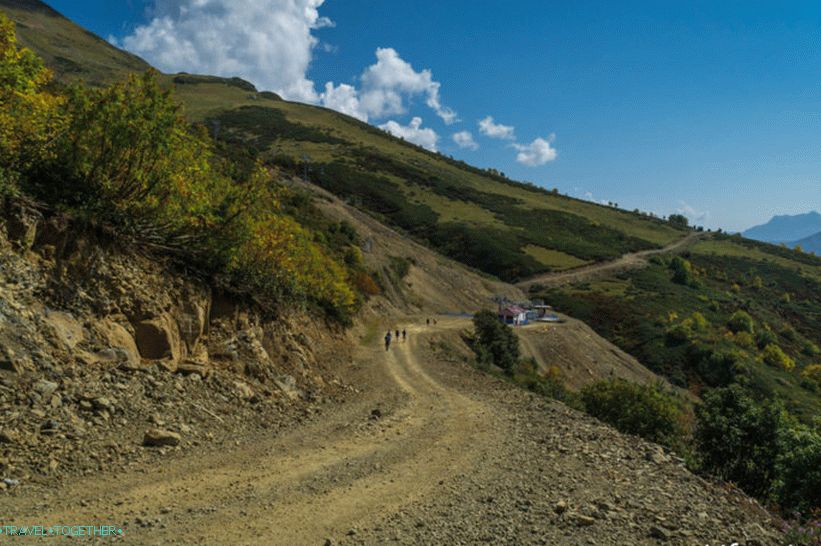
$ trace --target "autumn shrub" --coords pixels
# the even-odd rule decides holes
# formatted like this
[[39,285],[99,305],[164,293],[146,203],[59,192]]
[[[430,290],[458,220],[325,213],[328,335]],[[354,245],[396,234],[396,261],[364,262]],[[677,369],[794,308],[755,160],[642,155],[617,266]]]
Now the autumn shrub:
[[691,263],[687,260],[679,256],[675,256],[671,261],[669,267],[673,272],[673,282],[683,285],[693,287],[698,287],[698,282]]
[[794,369],[795,365],[795,361],[784,352],[779,345],[772,343],[766,346],[763,351],[761,356],[763,361],[770,366],[779,368],[788,371]]
[[359,292],[369,297],[378,295],[382,293],[382,290],[371,276],[371,275],[364,271],[358,271],[353,274],[352,279],[354,285]]
[[[361,264],[348,265],[326,239],[289,216],[281,201],[283,191],[269,172],[251,158],[219,155],[205,130],[186,123],[170,92],[162,89],[153,70],[101,89],[74,85],[61,97],[42,91],[51,76],[34,54],[16,45],[13,25],[0,14],[0,166],[0,193],[20,191],[53,207],[111,227],[136,243],[172,251],[224,280],[235,290],[271,307],[284,300],[318,303],[333,317],[346,318],[359,301],[349,278]],[[327,234],[335,240],[356,241],[350,227],[340,225],[336,233]]]
[[44,89],[51,79],[51,72],[45,68],[41,59],[27,48],[18,48],[14,25],[4,14],[0,13],[0,194],[12,194],[17,192],[22,173],[33,165],[48,158],[52,154],[48,143],[64,130],[65,120],[62,110],[63,98]]
[[805,378],[813,382],[821,388],[821,364],[812,364],[807,366],[802,370],[801,375]]
[[[701,335],[708,333],[710,325],[709,322],[702,313],[696,311],[689,317],[678,323],[673,324],[666,329],[665,334],[668,343],[674,345],[684,343],[693,340]],[[673,316],[669,317],[674,320]]]
[[237,248],[229,269],[241,281],[244,287],[254,289],[273,298],[286,296],[326,303],[335,308],[342,309],[351,307],[355,301],[355,295],[347,283],[346,272],[341,265],[324,254],[320,246],[314,244],[310,233],[291,218],[271,213],[249,221],[249,236]]
[[98,90],[77,85],[69,90],[65,108],[68,121],[66,130],[55,140],[53,160],[41,163],[32,178],[31,190],[40,198],[92,214],[95,218],[112,222],[136,235],[167,239],[182,233],[215,228],[224,218],[219,217],[235,189],[233,181],[220,173],[207,136],[192,129],[184,120],[169,92],[161,90],[155,72],[150,71],[141,76],[131,76],[125,81]]

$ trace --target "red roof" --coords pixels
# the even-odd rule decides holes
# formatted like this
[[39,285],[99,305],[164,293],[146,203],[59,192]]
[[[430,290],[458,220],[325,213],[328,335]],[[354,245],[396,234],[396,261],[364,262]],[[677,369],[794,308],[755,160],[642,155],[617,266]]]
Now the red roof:
[[517,316],[521,314],[525,313],[525,310],[517,306],[513,305],[502,309],[499,314],[503,316],[511,316],[509,317]]

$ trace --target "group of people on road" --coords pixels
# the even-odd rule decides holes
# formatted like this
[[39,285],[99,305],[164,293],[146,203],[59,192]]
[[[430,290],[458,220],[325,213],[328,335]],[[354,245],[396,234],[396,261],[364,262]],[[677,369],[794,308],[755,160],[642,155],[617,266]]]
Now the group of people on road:
[[[407,337],[407,332],[403,329],[401,332],[401,338],[400,336],[400,332],[397,328],[395,331],[395,338],[398,344],[399,340],[405,341]],[[386,333],[385,340],[385,347],[386,351],[389,350],[392,338],[392,333],[390,330]]]
[[[384,338],[385,346],[385,351],[389,350],[392,341],[394,338],[398,344],[399,340],[404,341],[407,339],[407,333],[404,329],[400,332],[397,328],[394,332],[388,330]],[[431,324],[436,325],[437,323],[436,319],[426,318],[426,325],[430,326]]]

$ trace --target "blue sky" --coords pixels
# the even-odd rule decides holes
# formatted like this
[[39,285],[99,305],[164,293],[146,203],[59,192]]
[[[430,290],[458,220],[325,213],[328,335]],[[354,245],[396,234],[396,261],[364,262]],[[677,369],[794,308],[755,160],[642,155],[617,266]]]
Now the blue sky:
[[[532,181],[577,197],[618,202],[623,208],[649,210],[662,214],[684,211],[700,224],[737,231],[772,217],[821,209],[821,5],[813,2],[589,2],[425,0],[259,0],[253,1],[195,0],[48,0],[50,5],[103,37],[111,37],[163,69],[236,73],[297,99],[331,104],[324,83],[347,84],[344,95],[360,117],[426,143],[478,166],[498,168],[512,178]],[[482,133],[477,123],[491,115],[496,125],[512,126],[515,138],[492,138]],[[477,149],[458,147],[451,135],[468,130]],[[220,25],[223,39],[208,37],[215,21]],[[244,8],[252,4],[272,14],[268,17]],[[460,121],[447,124],[449,111]],[[208,14],[193,4],[209,4]],[[313,13],[302,21],[305,6]]]

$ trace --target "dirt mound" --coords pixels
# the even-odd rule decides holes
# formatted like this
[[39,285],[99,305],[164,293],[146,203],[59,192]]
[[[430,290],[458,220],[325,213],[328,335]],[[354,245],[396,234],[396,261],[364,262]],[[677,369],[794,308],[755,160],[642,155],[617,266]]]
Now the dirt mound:
[[514,329],[519,337],[524,355],[535,359],[543,371],[555,366],[561,373],[561,377],[569,388],[577,390],[589,384],[605,379],[620,378],[636,383],[647,384],[666,381],[645,367],[637,360],[594,332],[587,324],[562,315],[564,322],[547,324],[535,323]]

